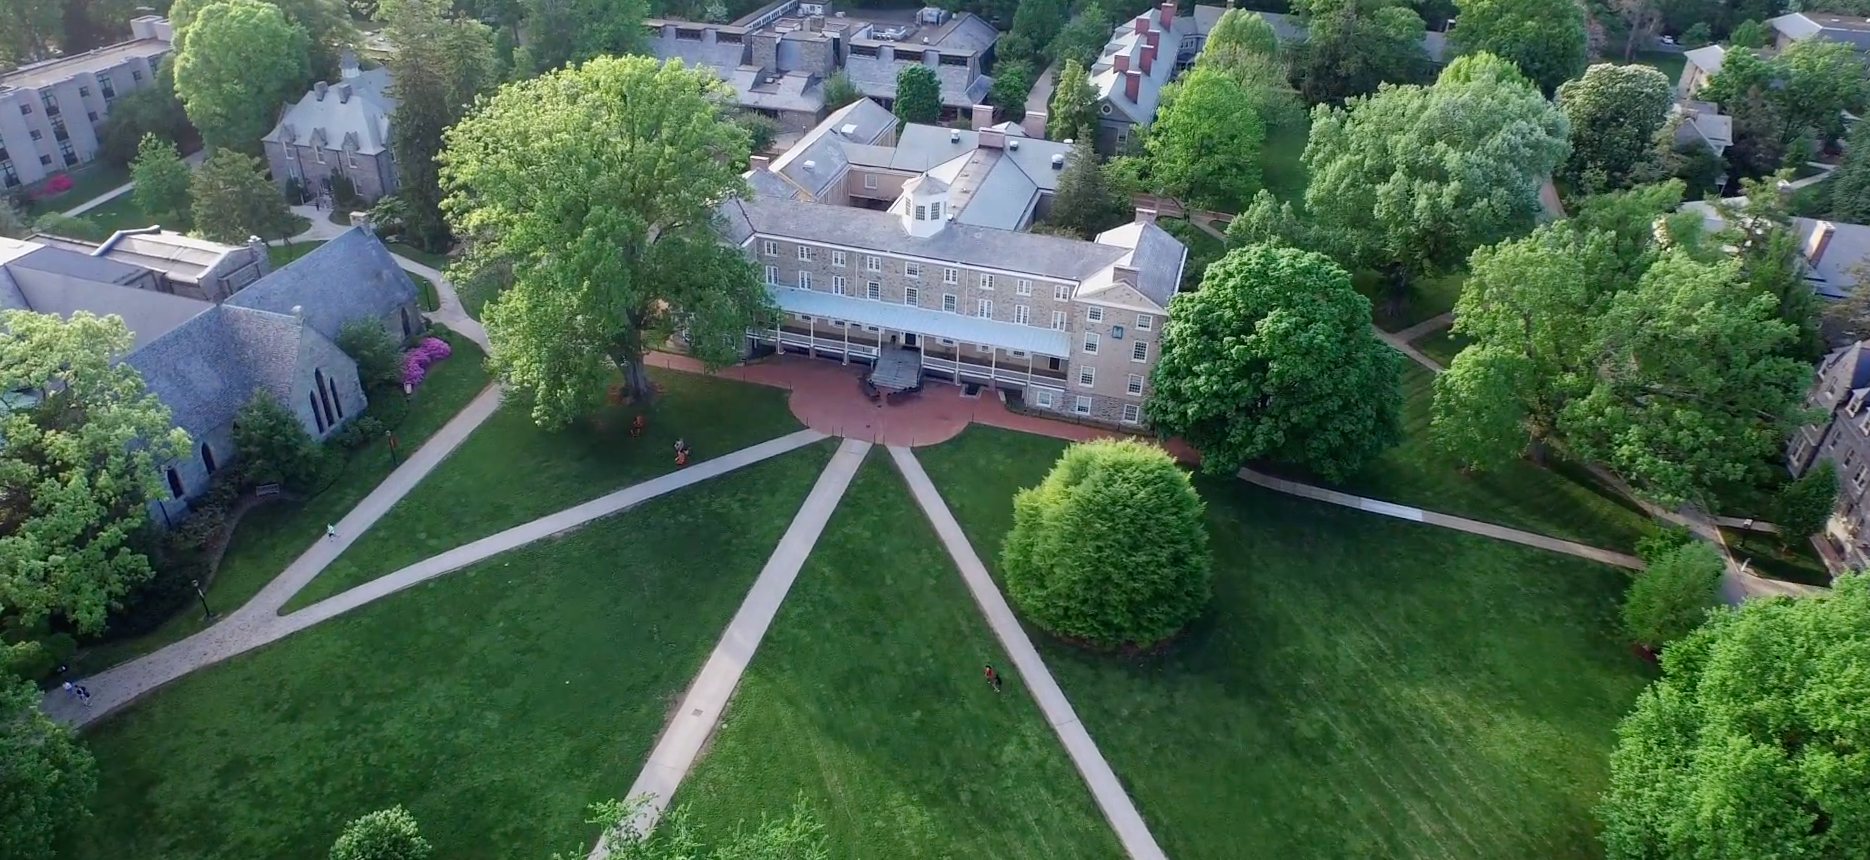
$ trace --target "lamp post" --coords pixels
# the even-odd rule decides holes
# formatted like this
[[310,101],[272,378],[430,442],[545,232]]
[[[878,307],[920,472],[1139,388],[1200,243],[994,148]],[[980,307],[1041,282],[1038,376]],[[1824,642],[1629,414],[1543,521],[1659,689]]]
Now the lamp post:
[[204,621],[211,622],[214,618],[214,614],[208,603],[204,592],[201,587],[198,579],[191,580],[191,585],[197,595],[204,610]]
[[400,465],[397,452],[398,446],[397,440],[394,434],[393,430],[386,430],[386,436],[393,467],[394,468]]

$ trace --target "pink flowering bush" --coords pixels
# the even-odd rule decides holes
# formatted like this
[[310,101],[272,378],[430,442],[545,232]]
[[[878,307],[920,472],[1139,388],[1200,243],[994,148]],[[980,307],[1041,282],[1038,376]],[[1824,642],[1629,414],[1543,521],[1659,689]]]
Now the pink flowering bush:
[[435,363],[452,356],[452,347],[444,340],[434,337],[423,338],[417,346],[404,353],[403,376],[403,384],[408,387],[420,385],[426,377],[429,368]]

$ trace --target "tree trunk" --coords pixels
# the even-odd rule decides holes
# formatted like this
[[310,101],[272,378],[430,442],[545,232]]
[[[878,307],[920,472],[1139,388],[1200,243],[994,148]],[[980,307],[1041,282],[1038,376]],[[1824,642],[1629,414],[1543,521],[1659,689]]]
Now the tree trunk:
[[1529,442],[1525,454],[1526,458],[1542,468],[1546,466],[1549,458],[1550,448],[1543,436],[1534,436]]
[[624,372],[626,385],[629,393],[637,404],[646,405],[653,401],[655,394],[655,388],[649,377],[646,364],[641,356],[629,358],[619,356],[616,361]]
[[1408,297],[1410,284],[1407,270],[1402,265],[1392,265],[1386,274],[1387,285],[1385,289],[1387,313],[1392,319],[1398,319],[1403,315]]

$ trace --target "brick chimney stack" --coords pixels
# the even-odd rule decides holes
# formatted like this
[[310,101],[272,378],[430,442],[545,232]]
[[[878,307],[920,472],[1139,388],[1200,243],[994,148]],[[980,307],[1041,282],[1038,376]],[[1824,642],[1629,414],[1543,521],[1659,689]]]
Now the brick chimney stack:
[[1141,34],[1145,34],[1151,31],[1151,18],[1146,14],[1142,15],[1138,15],[1133,21],[1133,26],[1134,32]]
[[1171,2],[1164,2],[1159,5],[1159,16],[1160,26],[1164,29],[1172,29],[1174,18],[1177,12],[1177,4],[1171,0]]
[[1138,102],[1142,73],[1136,70],[1131,70],[1124,73],[1125,91],[1127,98],[1133,103]]
[[1804,251],[1804,255],[1809,264],[1814,266],[1819,263],[1835,233],[1835,225],[1828,221],[1818,221],[1814,227],[1813,233],[1807,240]]
[[1114,56],[1114,70],[1120,75],[1127,73],[1130,68],[1130,56],[1126,53],[1119,53]]
[[1140,71],[1144,74],[1150,74],[1152,70],[1157,51],[1156,45],[1145,45],[1142,50],[1140,60]]

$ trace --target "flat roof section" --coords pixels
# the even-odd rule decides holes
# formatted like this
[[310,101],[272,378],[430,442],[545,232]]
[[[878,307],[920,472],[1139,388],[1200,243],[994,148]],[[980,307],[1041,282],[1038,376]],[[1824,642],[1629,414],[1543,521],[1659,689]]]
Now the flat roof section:
[[80,54],[48,60],[22,67],[0,77],[0,88],[37,89],[69,79],[81,73],[94,73],[106,71],[136,57],[153,57],[168,52],[170,43],[156,39],[141,39],[104,47]]

